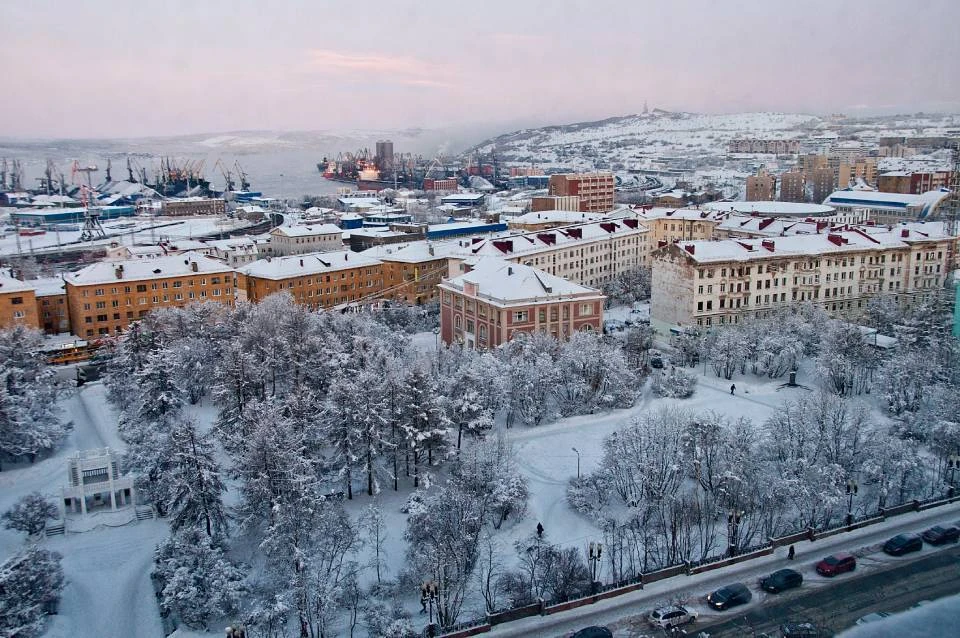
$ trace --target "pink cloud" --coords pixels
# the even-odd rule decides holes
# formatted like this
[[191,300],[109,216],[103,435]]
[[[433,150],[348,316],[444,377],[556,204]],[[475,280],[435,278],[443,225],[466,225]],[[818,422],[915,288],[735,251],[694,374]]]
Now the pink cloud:
[[452,69],[445,65],[408,56],[396,56],[373,53],[352,53],[323,49],[313,49],[308,51],[308,63],[311,71],[322,73],[366,73],[394,80],[399,84],[437,87],[452,86],[451,80],[453,76]]

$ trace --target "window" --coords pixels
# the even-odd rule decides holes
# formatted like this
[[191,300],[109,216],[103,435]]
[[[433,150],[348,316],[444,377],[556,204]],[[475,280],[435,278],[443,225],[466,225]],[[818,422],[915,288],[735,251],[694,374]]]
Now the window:
[[526,322],[528,319],[528,311],[518,311],[514,312],[514,322]]
[[594,308],[593,304],[585,303],[580,305],[579,312],[580,316],[587,316],[593,313]]
[[144,284],[139,284],[141,285],[137,285],[136,290],[137,288],[137,292],[146,292],[148,287]]

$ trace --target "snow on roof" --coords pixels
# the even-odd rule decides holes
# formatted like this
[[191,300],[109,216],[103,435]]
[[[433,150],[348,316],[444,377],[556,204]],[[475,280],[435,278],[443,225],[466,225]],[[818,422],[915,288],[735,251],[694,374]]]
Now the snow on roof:
[[675,208],[655,207],[648,209],[619,209],[611,213],[611,217],[620,218],[626,218],[635,217],[641,220],[649,220],[665,218],[683,220],[696,220],[705,219],[713,221],[718,221],[726,217],[725,213],[704,208]]
[[[197,253],[189,252],[177,255],[172,255],[149,260],[136,259],[130,260],[110,260],[96,263],[64,276],[67,283],[75,285],[87,285],[114,282],[121,280],[129,281],[154,279],[188,275],[196,272],[205,274],[232,272],[232,269],[218,261]],[[115,273],[121,265],[123,268],[122,277],[118,278]],[[197,270],[193,271],[193,264],[197,264]]]
[[62,277],[49,277],[31,280],[27,283],[33,287],[37,297],[58,295],[65,294],[65,283]]
[[126,250],[132,255],[162,255],[167,253],[164,248],[158,245],[134,245],[130,246],[125,246]]
[[321,252],[263,259],[251,263],[238,269],[238,271],[249,276],[267,279],[280,280],[298,276],[319,274],[353,268],[380,265],[381,261],[375,258],[360,253],[348,251],[337,251],[335,252]]
[[815,256],[834,253],[858,252],[866,250],[885,250],[893,248],[906,248],[915,243],[947,239],[946,235],[917,231],[906,227],[869,233],[860,228],[846,228],[812,235],[791,235],[769,239],[735,239],[715,241],[701,241],[679,242],[674,245],[690,259],[699,263],[734,261],[749,261],[772,258]]
[[575,245],[580,243],[607,238],[614,234],[620,236],[641,232],[647,232],[648,228],[634,219],[621,219],[586,223],[560,227],[553,229],[488,237],[467,246],[470,254],[481,256],[487,255],[496,257],[530,255],[544,251],[553,250],[558,246],[569,244]]
[[778,216],[784,217],[789,216],[815,217],[820,216],[828,216],[835,213],[835,208],[829,205],[771,201],[740,201],[732,202],[725,201],[704,204],[703,209],[720,212],[755,213],[763,215]]
[[370,248],[359,253],[368,257],[390,262],[417,263],[441,259],[445,259],[450,256],[462,252],[462,248],[457,241],[427,241],[423,240],[397,244],[386,244]]
[[19,292],[25,292],[34,290],[34,286],[29,283],[4,275],[0,275],[0,294]]
[[556,301],[569,297],[586,298],[600,297],[601,293],[597,290],[580,285],[529,266],[509,262],[495,258],[477,259],[473,268],[470,272],[442,282],[440,286],[453,291],[464,293],[467,284],[474,284],[476,288],[475,296],[485,298],[499,305],[515,304],[519,302]]
[[466,202],[467,203],[476,203],[484,200],[485,196],[483,193],[457,193],[443,196],[440,199],[442,203]]
[[572,223],[595,221],[606,218],[606,215],[600,214],[560,210],[549,210],[537,212],[528,212],[512,219],[510,223],[520,225],[546,223]]
[[274,229],[271,234],[281,234],[290,237],[302,237],[335,234],[340,234],[343,230],[334,224],[326,223],[325,224],[315,225],[304,224],[292,226],[281,226]]

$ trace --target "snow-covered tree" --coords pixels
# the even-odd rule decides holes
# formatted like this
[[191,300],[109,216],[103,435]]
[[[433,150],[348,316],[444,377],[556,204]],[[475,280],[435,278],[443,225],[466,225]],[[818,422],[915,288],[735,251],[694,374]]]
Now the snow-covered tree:
[[556,377],[553,392],[562,415],[585,414],[601,409],[622,408],[632,405],[636,395],[636,378],[631,372],[621,349],[612,343],[606,342],[596,334],[580,332],[573,335],[568,342],[560,345],[555,365]]
[[671,365],[669,369],[658,371],[654,373],[651,387],[654,393],[661,397],[676,398],[687,398],[693,395],[696,387],[696,377],[680,368]]
[[160,581],[159,605],[165,613],[175,613],[187,626],[197,629],[206,629],[209,621],[235,612],[239,607],[240,601],[245,592],[244,573],[229,560],[217,542],[198,528],[187,528],[163,541],[155,551],[153,575]]
[[627,331],[625,340],[623,346],[623,350],[627,358],[628,363],[632,366],[634,370],[641,371],[645,370],[649,359],[649,351],[653,347],[654,337],[654,332],[649,324],[639,324],[632,327]]
[[2,515],[5,528],[26,532],[29,535],[37,535],[45,529],[47,520],[58,517],[59,512],[57,507],[38,492],[32,492],[19,499],[11,508]]
[[387,523],[380,508],[374,503],[365,508],[359,519],[359,524],[366,536],[366,544],[370,551],[371,555],[369,564],[375,571],[378,585],[382,582],[382,577],[386,567],[387,554],[385,546],[388,535]]
[[511,514],[518,520],[525,515],[529,493],[525,479],[517,467],[513,449],[503,437],[496,437],[478,443],[463,451],[458,457],[451,472],[454,484],[462,491],[475,499],[480,508],[482,524],[489,524],[498,530]]
[[419,487],[421,474],[420,469],[422,463],[426,461],[428,467],[432,466],[435,454],[438,458],[444,453],[448,443],[449,420],[443,408],[443,401],[436,381],[423,365],[415,364],[406,375],[400,389],[399,414],[399,425],[403,438],[408,457],[408,464],[412,459],[414,487]]
[[877,355],[865,341],[860,328],[854,325],[835,321],[828,323],[821,345],[821,354],[817,361],[817,369],[821,376],[824,387],[841,396],[860,395],[870,386],[873,370],[878,366]]
[[537,425],[550,418],[554,408],[549,401],[558,375],[555,361],[558,345],[557,341],[548,335],[536,334],[532,335],[519,335],[497,350],[507,370],[508,404],[507,423],[508,427],[516,418],[528,425]]
[[39,332],[20,326],[0,332],[0,462],[5,457],[29,457],[32,462],[38,453],[53,449],[67,433],[70,426],[61,421],[58,400],[60,390],[54,371],[47,366],[41,352],[42,337]]
[[59,601],[65,582],[60,562],[61,554],[30,545],[0,565],[0,638],[32,638],[43,633],[46,616],[54,612]]
[[200,528],[210,537],[221,537],[227,533],[227,517],[221,495],[227,491],[221,477],[220,468],[214,456],[214,443],[211,435],[200,434],[191,419],[182,419],[173,425],[168,437],[170,462],[169,473],[162,479],[170,484],[165,490],[169,498],[167,506],[172,530]]
[[879,373],[880,389],[890,412],[895,415],[907,412],[915,412],[919,410],[925,394],[938,380],[938,372],[936,363],[927,352],[912,348],[904,348],[885,362]]

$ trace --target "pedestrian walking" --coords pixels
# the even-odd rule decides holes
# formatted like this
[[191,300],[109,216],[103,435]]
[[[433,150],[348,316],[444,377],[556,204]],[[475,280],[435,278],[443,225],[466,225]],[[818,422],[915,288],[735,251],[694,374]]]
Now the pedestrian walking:
[[730,390],[731,395],[734,395],[736,387],[735,384],[732,384]]
[[542,538],[543,532],[544,532],[544,528],[542,525],[542,523],[538,522],[536,529],[538,538]]
[[790,545],[788,550],[788,554],[787,556],[789,560],[794,560],[795,556],[795,550],[794,545]]

